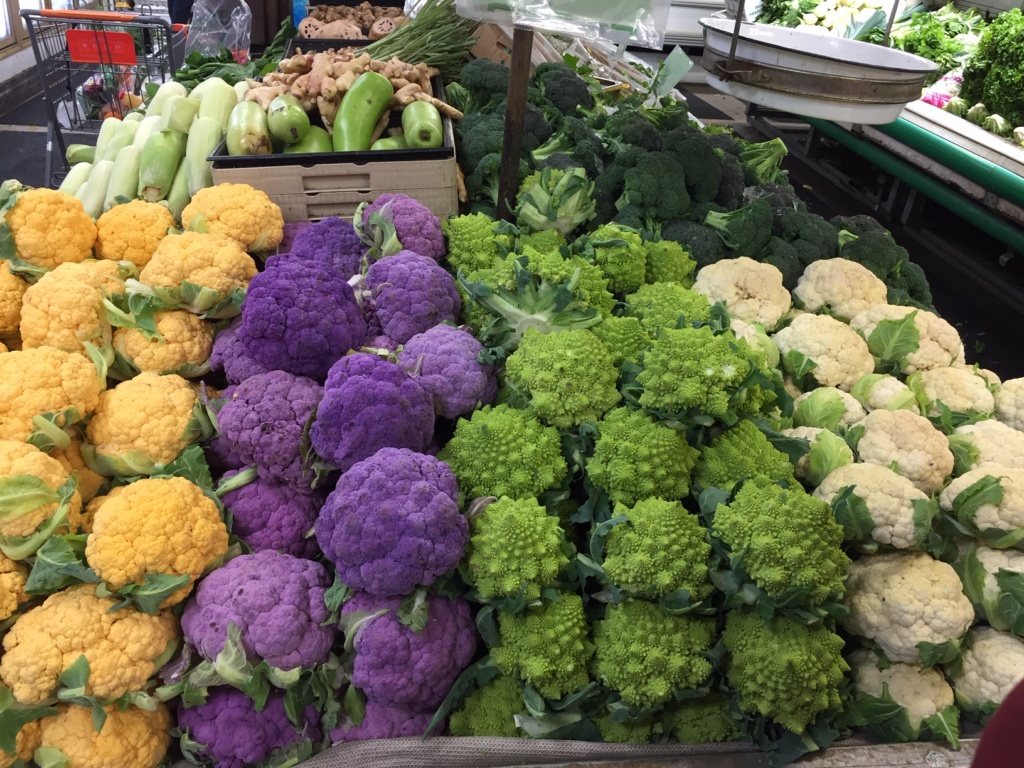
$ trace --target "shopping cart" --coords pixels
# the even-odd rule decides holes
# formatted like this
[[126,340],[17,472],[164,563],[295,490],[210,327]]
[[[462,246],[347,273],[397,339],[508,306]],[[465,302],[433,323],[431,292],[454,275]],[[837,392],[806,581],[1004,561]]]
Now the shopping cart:
[[[66,170],[64,132],[98,134],[103,120],[109,117],[121,117],[142,102],[146,82],[160,83],[169,80],[182,61],[184,34],[167,20],[154,16],[115,12],[43,9],[21,11],[35,57],[48,117],[46,178],[53,185]],[[54,154],[59,158],[59,170],[55,171]]]

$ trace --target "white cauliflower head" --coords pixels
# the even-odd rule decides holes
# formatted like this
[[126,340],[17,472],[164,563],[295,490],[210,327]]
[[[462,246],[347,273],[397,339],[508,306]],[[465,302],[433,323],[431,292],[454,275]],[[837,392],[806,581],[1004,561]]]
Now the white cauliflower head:
[[882,658],[872,650],[858,649],[848,657],[855,692],[881,698],[886,687],[893,700],[906,710],[910,725],[919,729],[924,720],[937,714],[954,704],[954,693],[942,674],[934,669],[923,669],[914,665],[900,662],[878,665]]
[[851,394],[834,387],[821,387],[795,397],[793,419],[794,426],[812,426],[835,430],[838,426],[849,427],[862,420],[866,415],[865,409]]
[[[860,377],[874,370],[875,361],[864,339],[842,322],[826,315],[801,314],[773,337],[779,349],[786,371],[798,378],[808,375],[822,386],[834,386],[847,392]],[[804,359],[814,364],[808,373],[804,364]]]
[[868,414],[859,426],[863,426],[863,433],[856,446],[862,462],[893,468],[899,475],[907,478],[921,491],[930,495],[939,491],[954,468],[954,458],[945,435],[933,426],[928,419],[905,410],[876,410]]
[[748,257],[739,258],[721,260],[700,269],[693,286],[694,290],[708,297],[710,303],[724,303],[731,317],[750,323],[760,324],[769,330],[775,328],[781,319],[790,309],[791,299],[789,291],[783,286],[782,273],[774,266],[756,261]]
[[989,627],[979,626],[970,631],[959,669],[951,677],[958,704],[973,718],[985,720],[1024,677],[1024,640]]
[[874,641],[890,661],[920,664],[923,658],[918,643],[956,647],[974,620],[974,609],[969,599],[963,594],[960,580],[952,566],[920,552],[897,552],[885,554],[868,555],[852,563],[848,571],[846,603],[850,613],[840,621],[849,632]]
[[1021,596],[1024,585],[1024,552],[1014,549],[995,549],[975,541],[962,550],[955,566],[962,580],[965,593],[974,604],[980,618],[987,621],[993,628],[1019,635],[1024,634],[1024,600]]
[[887,303],[887,286],[866,267],[848,259],[835,258],[816,261],[807,266],[794,289],[794,295],[806,311],[817,312],[827,308],[835,316],[847,320],[874,306]]
[[985,464],[993,464],[1009,469],[1017,469],[1024,470],[1024,432],[1015,429],[995,419],[988,419],[974,423],[955,428],[954,435],[950,439],[950,444],[959,444],[962,448],[966,442],[967,453],[969,457],[969,466],[973,467]]
[[917,350],[908,354],[905,361],[901,366],[905,373],[910,373],[955,365],[963,365],[965,358],[964,346],[959,334],[953,326],[932,312],[911,307],[883,304],[871,308],[854,316],[850,321],[850,327],[868,338],[881,322],[887,320],[899,320],[916,311],[914,324],[919,333],[919,342]]
[[1024,470],[1008,470],[997,465],[983,464],[952,480],[941,493],[940,504],[943,509],[954,514],[961,523],[994,547],[1002,549],[1018,545],[1024,538]]
[[893,376],[885,374],[870,373],[860,378],[851,389],[851,394],[867,411],[882,410],[907,410],[917,415],[920,411],[915,394],[906,384]]
[[922,394],[924,401],[928,403],[929,415],[937,416],[941,414],[940,403],[954,413],[970,413],[989,414],[995,409],[995,399],[986,380],[971,368],[964,366],[931,369],[912,376],[908,383],[911,389]]
[[994,417],[1002,423],[1019,431],[1024,431],[1024,378],[1018,378],[1005,381],[995,395],[995,408]]
[[928,535],[934,516],[933,509],[928,508],[929,497],[914,486],[910,480],[897,474],[887,467],[872,464],[856,463],[840,467],[829,474],[812,494],[830,504],[842,490],[852,486],[852,494],[862,500],[870,519],[870,530],[862,530],[869,525],[849,525],[843,520],[848,540],[853,538],[863,551],[873,551],[880,545],[897,549],[906,549],[920,545]]

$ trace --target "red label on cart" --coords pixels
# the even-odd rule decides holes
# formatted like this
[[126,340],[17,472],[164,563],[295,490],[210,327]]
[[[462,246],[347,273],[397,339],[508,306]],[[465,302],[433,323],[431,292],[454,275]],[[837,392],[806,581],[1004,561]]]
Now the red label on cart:
[[65,31],[70,61],[81,63],[133,66],[137,64],[134,36],[126,32],[104,32],[97,30],[73,29]]

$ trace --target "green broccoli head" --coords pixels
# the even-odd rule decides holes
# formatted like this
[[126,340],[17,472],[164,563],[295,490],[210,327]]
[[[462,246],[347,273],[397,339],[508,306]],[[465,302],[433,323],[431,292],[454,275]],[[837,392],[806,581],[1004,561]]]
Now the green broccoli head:
[[759,428],[751,420],[742,420],[715,438],[711,443],[701,449],[701,456],[693,474],[693,483],[702,489],[715,488],[730,491],[741,481],[747,478],[763,477],[773,482],[783,482],[794,483],[794,468],[787,455],[777,450]]
[[903,265],[910,260],[907,250],[898,245],[890,234],[879,232],[867,232],[852,239],[846,239],[839,251],[839,256],[860,263],[871,271],[880,279],[888,284],[899,275]]
[[690,136],[680,141],[673,139],[677,134],[673,134],[663,140],[663,152],[673,155],[679,162],[683,170],[685,182],[690,198],[695,202],[709,202],[716,199],[723,180],[722,160],[719,154],[703,135]]
[[458,421],[453,437],[438,456],[448,464],[458,479],[461,493],[466,500],[487,496],[518,498],[531,498],[560,483],[569,472],[562,454],[558,430],[546,427],[530,412],[514,409],[505,404],[481,409]]
[[840,600],[845,591],[844,578],[850,560],[841,549],[844,533],[827,503],[808,494],[795,483],[789,488],[784,488],[761,476],[745,482],[730,503],[719,505],[714,515],[712,536],[724,543],[739,560],[742,568],[756,586],[771,598],[783,600],[789,608],[813,607]]
[[617,503],[614,516],[624,515],[628,520],[612,528],[606,539],[603,568],[611,582],[631,595],[654,599],[682,590],[689,592],[691,604],[697,604],[712,592],[708,564],[711,552],[707,531],[696,516],[686,511],[680,502],[648,497],[629,507]]
[[723,636],[725,648],[730,655],[726,673],[729,684],[737,691],[741,708],[745,713],[766,717],[795,733],[803,733],[819,714],[841,706],[839,689],[849,668],[840,653],[845,641],[821,623],[810,624],[778,615],[766,624],[753,609],[731,611],[728,615]]
[[784,287],[791,291],[796,287],[805,267],[801,261],[799,253],[794,246],[781,238],[772,236],[764,250],[759,255],[757,260],[775,266],[782,274]]
[[593,457],[587,461],[588,478],[597,486],[607,492],[613,502],[632,505],[649,498],[683,499],[689,491],[690,475],[699,453],[687,443],[683,434],[658,423],[641,411],[622,407],[611,410],[598,424],[599,436],[595,444]]
[[[491,216],[498,203],[500,195],[500,176],[501,156],[499,152],[493,152],[481,158],[472,171],[466,178],[467,191],[471,201],[484,204],[488,210],[487,216]],[[525,160],[520,160],[519,178],[525,177],[529,171]],[[474,209],[472,213],[483,212]]]
[[485,58],[477,58],[464,65],[460,73],[459,79],[463,87],[470,92],[473,107],[467,113],[483,112],[493,108],[498,102],[507,96],[509,81],[509,70],[505,66]]
[[478,213],[445,219],[442,223],[442,230],[446,238],[447,248],[447,262],[450,269],[455,272],[461,270],[468,273],[495,267],[501,261],[494,233],[494,221],[489,217]]
[[603,131],[605,136],[617,149],[623,146],[630,146],[637,147],[647,152],[659,152],[662,148],[662,134],[647,118],[640,110],[633,110],[621,109],[609,116],[604,125]]
[[796,210],[791,208],[776,208],[772,218],[771,233],[790,243],[796,249],[801,262],[805,266],[817,260],[834,258],[837,254],[839,245],[838,233],[832,225],[822,217],[807,211]]
[[543,422],[559,428],[570,428],[587,421],[596,421],[622,399],[617,387],[618,373],[611,356],[598,337],[586,329],[546,333],[530,328],[524,334],[518,348],[506,361],[505,376],[512,400],[519,400],[537,414]]
[[675,156],[665,152],[649,152],[640,156],[634,166],[624,172],[624,190],[615,207],[620,210],[627,205],[636,206],[643,216],[663,221],[679,218],[686,214],[691,202],[687,188],[684,168]]
[[588,83],[581,78],[568,66],[561,62],[545,62],[537,65],[531,78],[531,84],[540,90],[548,101],[564,115],[572,115],[579,109],[590,110],[594,105],[594,99]]
[[565,538],[557,517],[552,515],[533,498],[513,499],[502,497],[487,506],[471,523],[471,536],[466,567],[469,579],[483,598],[513,598],[521,593],[529,600],[539,599],[542,588],[553,583],[559,573],[569,562],[565,552]]
[[870,215],[862,214],[847,216],[837,215],[829,220],[830,224],[838,231],[845,231],[855,236],[860,236],[871,232],[885,234],[890,234],[888,230],[876,219]]
[[762,199],[756,199],[741,208],[726,213],[710,212],[705,216],[704,225],[717,231],[727,249],[735,256],[745,256],[753,258],[763,250],[772,235],[772,210],[769,203]]
[[701,698],[683,700],[672,708],[672,733],[679,742],[685,744],[700,744],[732,741],[745,738],[746,734],[740,724],[731,715],[729,698],[723,693],[715,691]]
[[616,368],[620,367],[626,361],[639,364],[643,351],[652,343],[649,335],[644,329],[636,317],[626,317],[610,316],[604,318],[600,324],[593,326],[591,330],[602,342],[612,357]]
[[459,160],[466,173],[472,173],[487,155],[497,154],[500,158],[503,143],[504,127],[504,120],[500,115],[476,113],[467,115],[459,125]]
[[692,286],[696,264],[687,251],[678,243],[672,240],[658,240],[646,241],[647,259],[646,283],[675,283],[688,287]]
[[669,701],[677,691],[699,688],[712,672],[712,665],[705,655],[714,643],[716,619],[691,614],[675,615],[667,613],[653,603],[642,600],[629,600],[606,608],[605,618],[594,623],[595,675],[607,686],[618,693],[626,704],[637,706],[651,706]]
[[649,742],[654,732],[654,721],[650,718],[635,721],[617,722],[608,714],[595,720],[595,724],[605,743],[619,743],[642,744]]
[[787,184],[769,183],[749,187],[744,194],[750,199],[762,198],[768,201],[772,208],[779,211],[789,209],[801,211],[806,211],[807,207],[805,202],[799,198],[795,189]]
[[497,615],[499,644],[491,650],[492,659],[503,674],[517,677],[532,687],[545,699],[557,700],[587,684],[589,680],[588,670],[594,650],[581,597],[575,594],[561,593],[554,599],[546,599],[538,606],[532,606],[523,613],[515,614],[500,610]]
[[630,315],[637,317],[645,330],[652,335],[661,328],[675,329],[682,322],[687,325],[697,322],[705,322],[711,318],[711,306],[705,296],[679,283],[663,282],[655,282],[640,287],[636,292],[629,294],[625,297]]
[[729,210],[741,207],[744,198],[745,184],[743,167],[737,157],[731,154],[723,153],[721,160],[722,179],[717,193],[713,201]]
[[919,264],[907,261],[900,266],[898,276],[889,279],[888,303],[909,306],[913,306],[930,311],[934,311],[932,293],[925,273]]
[[662,226],[662,238],[666,240],[675,241],[687,250],[696,263],[697,270],[710,264],[715,263],[727,257],[726,248],[721,238],[716,231],[697,222],[679,219]]
[[576,246],[585,257],[600,267],[608,281],[610,290],[615,294],[624,294],[637,290],[645,281],[647,266],[647,250],[639,233],[616,224],[606,224],[599,227],[587,236]]
[[520,188],[516,210],[517,224],[522,230],[537,231],[555,229],[566,235],[596,216],[596,207],[592,197],[594,184],[588,180],[584,171],[580,167],[567,172],[546,168],[527,177]]
[[523,698],[523,693],[519,685],[510,675],[499,675],[469,696],[459,709],[452,713],[449,720],[449,728],[452,736],[473,737],[520,737],[526,735],[515,725],[514,716],[527,713]]

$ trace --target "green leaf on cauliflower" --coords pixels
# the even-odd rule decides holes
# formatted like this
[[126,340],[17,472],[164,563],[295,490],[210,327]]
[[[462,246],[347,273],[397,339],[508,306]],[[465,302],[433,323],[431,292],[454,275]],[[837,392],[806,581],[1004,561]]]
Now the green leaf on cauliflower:
[[76,583],[98,583],[100,580],[93,570],[86,565],[85,558],[86,535],[51,536],[36,553],[35,560],[25,586],[25,590],[28,594],[41,595],[50,595]]
[[817,385],[811,378],[812,371],[817,367],[817,363],[808,356],[797,350],[791,350],[782,357],[783,368],[789,374],[800,389],[812,389]]
[[917,311],[909,313],[902,318],[894,320],[882,320],[868,336],[866,340],[870,351],[876,360],[876,370],[883,372],[900,371],[907,365],[907,356],[917,351],[920,346],[920,333],[915,324]]
[[71,425],[80,421],[81,417],[77,410],[72,408],[62,411],[42,414],[38,414],[32,418],[33,431],[26,441],[45,453],[48,453],[54,449],[65,449],[70,445],[71,439],[65,430]]
[[8,755],[15,755],[17,751],[16,740],[18,734],[23,726],[40,718],[56,715],[58,711],[55,706],[47,705],[22,705],[17,703],[10,689],[0,685],[0,749]]
[[947,437],[950,450],[954,457],[953,477],[957,477],[969,471],[977,462],[980,455],[979,449],[974,445],[971,434],[954,434]]
[[960,645],[958,640],[948,640],[939,644],[925,642],[921,642],[916,645],[920,659],[920,665],[925,668],[955,663],[960,656]]
[[44,494],[38,484],[32,482],[8,484],[22,477],[31,477],[35,480],[34,476],[19,476],[0,480],[0,520],[8,520],[15,519],[37,507],[37,505],[25,510],[26,499],[20,496],[23,491],[36,498],[47,498],[46,504],[57,502],[57,508],[52,515],[37,528],[35,532],[27,536],[0,536],[0,550],[11,560],[23,560],[31,556],[58,530],[65,525],[70,509],[70,503],[77,489],[76,477],[73,473],[55,492],[46,487],[48,493]]
[[998,629],[1004,629],[1019,637],[1024,635],[1024,574],[1018,572],[1001,569],[995,575],[996,582],[999,592],[997,605],[999,617],[995,622],[990,619],[989,623]]
[[925,719],[922,725],[922,738],[926,731],[932,739],[940,738],[948,742],[954,750],[960,750],[960,740],[959,711],[955,705],[951,705],[939,712]]
[[35,750],[33,757],[33,762],[40,768],[70,768],[71,764],[67,756],[59,750],[53,747],[43,746]]
[[105,584],[99,584],[96,591],[97,596],[119,598],[120,602],[107,611],[113,612],[129,605],[135,606],[139,611],[151,615],[157,614],[166,599],[189,583],[191,578],[189,575],[173,575],[161,573],[146,573],[142,583],[134,583],[128,584],[115,591],[110,591]]
[[846,406],[842,396],[837,390],[829,388],[819,388],[814,390],[796,404],[793,414],[793,427],[816,427],[829,430],[836,430],[846,413]]
[[855,544],[858,550],[869,554],[878,550],[878,543],[873,537],[875,522],[864,500],[856,494],[856,486],[848,486],[840,490],[832,501],[831,505],[836,521],[842,525],[844,530],[844,540]]

